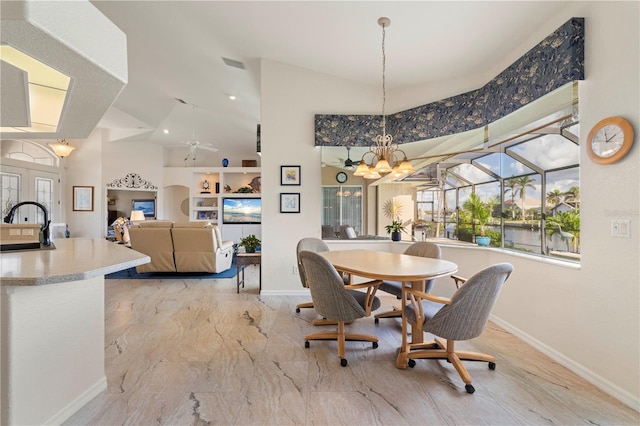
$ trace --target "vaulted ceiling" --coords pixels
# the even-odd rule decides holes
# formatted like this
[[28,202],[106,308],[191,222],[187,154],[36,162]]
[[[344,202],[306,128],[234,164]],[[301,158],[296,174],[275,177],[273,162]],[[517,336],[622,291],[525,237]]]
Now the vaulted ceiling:
[[[430,1],[420,2],[382,1],[316,2],[174,1],[91,1],[93,5],[127,35],[128,82],[102,120],[100,125],[111,129],[112,140],[134,141],[144,140],[163,145],[173,145],[194,137],[231,154],[255,152],[256,125],[260,122],[260,57],[378,87],[381,83],[381,29],[377,24],[378,17],[387,16],[393,21],[387,32],[387,90],[423,83],[433,82],[492,72],[495,64],[513,55],[514,51],[541,25],[559,13],[567,2],[480,2]],[[244,69],[226,65],[222,58],[242,62]],[[372,113],[377,113],[380,105],[372,105]],[[228,95],[237,96],[233,102]]]

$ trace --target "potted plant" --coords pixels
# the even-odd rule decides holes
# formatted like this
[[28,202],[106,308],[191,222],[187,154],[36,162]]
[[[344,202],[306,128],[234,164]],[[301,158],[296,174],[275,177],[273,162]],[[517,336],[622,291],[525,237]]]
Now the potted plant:
[[476,193],[472,193],[468,200],[463,204],[463,208],[471,215],[473,222],[478,224],[480,233],[480,235],[476,237],[476,243],[480,246],[487,246],[490,244],[491,238],[485,235],[485,227],[491,215],[489,208],[486,203],[484,203]]
[[393,220],[391,224],[385,226],[387,233],[391,234],[391,237],[392,241],[400,241],[401,239],[401,234],[404,230],[404,228],[399,220],[395,219],[397,220]]
[[257,247],[261,246],[261,241],[253,234],[248,235],[248,236],[241,238],[239,245],[239,246],[244,247],[246,252],[249,253],[255,253]]

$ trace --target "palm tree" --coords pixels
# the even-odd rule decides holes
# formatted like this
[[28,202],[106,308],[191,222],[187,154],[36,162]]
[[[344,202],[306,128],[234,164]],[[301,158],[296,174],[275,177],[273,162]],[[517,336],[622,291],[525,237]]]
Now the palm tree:
[[553,191],[547,192],[547,203],[551,204],[554,208],[558,206],[563,200],[566,193],[562,193],[559,189],[555,188]]
[[476,193],[472,193],[467,201],[465,201],[463,205],[463,209],[470,214],[473,222],[477,220],[480,227],[480,236],[485,236],[485,226],[491,215],[490,211],[487,205],[480,198]]
[[504,182],[505,189],[504,190],[505,194],[508,192],[512,193],[511,194],[511,203],[510,207],[512,215],[512,220],[515,220],[515,211],[514,207],[515,197],[515,192],[517,185],[517,181],[513,178]]
[[517,178],[513,178],[516,182],[517,189],[515,190],[519,195],[522,201],[522,207],[523,221],[527,220],[526,219],[526,209],[525,205],[526,199],[526,189],[529,188],[535,189],[535,186],[531,183],[535,182],[535,179],[529,176],[521,176]]
[[562,194],[565,198],[565,201],[574,202],[579,209],[580,195],[580,191],[579,187],[575,186],[574,186]]

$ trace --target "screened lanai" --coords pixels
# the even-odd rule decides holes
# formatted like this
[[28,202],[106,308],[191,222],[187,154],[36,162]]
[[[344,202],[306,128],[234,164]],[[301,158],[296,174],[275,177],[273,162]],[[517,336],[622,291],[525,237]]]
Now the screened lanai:
[[[385,214],[385,204],[391,199],[400,199],[405,206],[401,220],[405,226],[404,239],[423,240],[431,238],[446,239],[457,243],[482,244],[480,235],[490,238],[489,246],[575,261],[580,260],[580,211],[578,82],[567,85],[499,120],[477,129],[445,137],[398,145],[407,155],[416,171],[400,178],[391,174],[375,181],[355,180],[348,158],[357,164],[367,148],[322,147],[323,165],[342,169],[351,176],[345,185],[323,184],[323,229],[337,223],[342,226],[357,223],[357,234],[384,236],[384,227],[390,220]],[[348,217],[336,217],[335,212],[348,212]],[[366,200],[353,194],[367,194]]]

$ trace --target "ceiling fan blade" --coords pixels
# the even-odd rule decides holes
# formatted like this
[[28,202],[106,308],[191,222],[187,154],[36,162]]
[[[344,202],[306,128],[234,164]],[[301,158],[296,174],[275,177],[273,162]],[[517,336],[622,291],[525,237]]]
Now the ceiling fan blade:
[[218,152],[218,148],[214,147],[210,145],[205,145],[201,144],[197,146],[199,147],[198,148],[203,150],[207,150],[213,152]]

